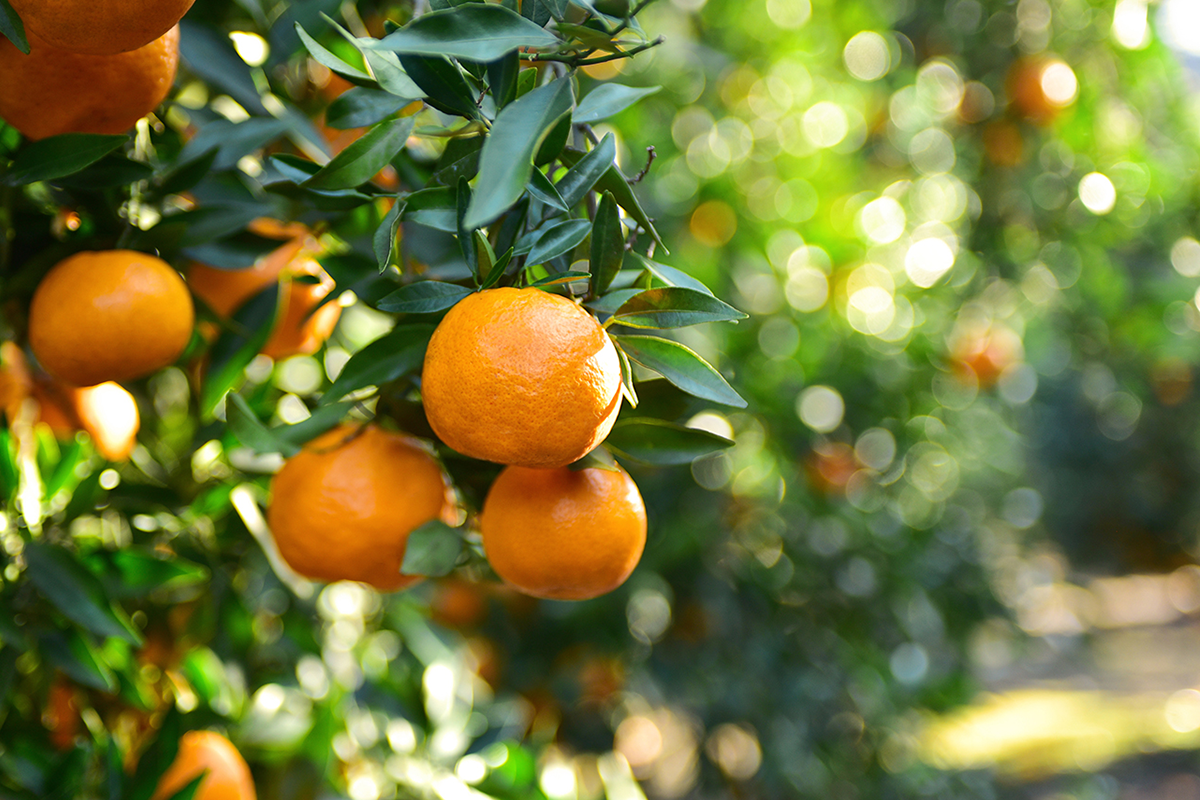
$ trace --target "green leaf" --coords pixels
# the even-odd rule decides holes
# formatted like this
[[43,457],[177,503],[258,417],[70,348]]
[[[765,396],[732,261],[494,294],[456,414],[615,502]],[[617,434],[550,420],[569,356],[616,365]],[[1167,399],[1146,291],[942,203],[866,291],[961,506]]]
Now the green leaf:
[[252,298],[236,311],[227,330],[220,335],[210,351],[210,366],[202,387],[200,399],[200,410],[203,417],[210,417],[220,400],[240,379],[245,368],[265,345],[269,339],[278,313],[280,290],[279,284],[274,284]]
[[403,98],[424,98],[426,93],[421,86],[411,78],[394,53],[371,50],[363,50],[362,54],[372,73],[376,78],[381,89],[395,96]]
[[634,375],[632,366],[627,355],[619,342],[613,339],[618,355],[621,369],[622,385],[622,390],[625,396],[626,401],[630,403],[631,407],[636,408],[639,402],[634,383]]
[[647,336],[623,336],[614,336],[631,360],[660,374],[678,388],[697,397],[740,408],[746,407],[747,403],[725,380],[716,370],[697,354],[682,344],[665,339]]
[[542,288],[576,282],[585,281],[590,277],[590,273],[569,271],[547,275],[528,284],[531,287],[542,287]]
[[465,223],[472,193],[467,179],[459,178],[456,189],[456,236],[461,252],[468,267],[474,276],[478,276],[478,261],[473,232]]
[[699,280],[676,268],[658,263],[637,252],[630,252],[632,263],[648,271],[655,277],[671,286],[676,286],[691,289],[712,296],[712,291]]
[[283,453],[287,458],[296,455],[300,448],[287,443],[261,422],[243,397],[235,393],[227,394],[226,410],[226,421],[229,429],[241,444],[258,453]]
[[249,66],[239,55],[226,34],[214,26],[186,20],[181,21],[180,54],[193,74],[202,78],[211,85],[227,93],[252,115],[267,115]]
[[421,368],[429,338],[433,331],[433,326],[423,324],[399,325],[389,333],[365,346],[351,357],[319,402],[324,405],[367,386],[380,386]]
[[397,290],[386,296],[377,303],[379,310],[395,313],[435,313],[449,308],[468,295],[472,293],[472,289],[445,282],[428,280],[414,283]]
[[655,419],[645,418],[628,418],[618,421],[604,443],[619,454],[646,464],[662,466],[688,464],[698,458],[732,446],[734,442],[704,430],[690,428]]
[[142,641],[140,634],[125,615],[116,608],[107,596],[99,579],[82,565],[66,549],[32,541],[25,548],[29,578],[47,600],[69,619],[88,630],[102,637],[120,637],[135,645],[140,645]]
[[262,117],[248,119],[238,123],[223,119],[214,120],[203,126],[197,135],[181,151],[179,161],[190,161],[198,159],[212,149],[217,151],[212,167],[216,170],[227,170],[235,166],[241,158],[254,152],[276,140],[288,130],[287,122],[279,119]]
[[517,89],[520,70],[520,58],[517,53],[513,52],[488,63],[487,67],[489,88],[497,110],[501,109],[516,98]]
[[[621,207],[626,211],[627,215],[636,221],[641,228],[645,230],[664,252],[668,252],[663,241],[635,195],[632,188],[618,167],[614,164],[606,171],[596,183],[594,188],[598,191],[608,191],[612,193]],[[587,154],[568,147],[563,150],[560,157],[563,161],[572,166],[578,164]]]
[[320,190],[351,189],[369,181],[382,169],[404,148],[415,121],[413,117],[406,117],[379,124],[350,145],[314,175],[301,185],[306,188]]
[[47,181],[73,174],[96,162],[128,141],[130,137],[123,135],[105,135],[69,133],[32,142],[18,152],[5,178],[5,183],[16,186],[42,181]]
[[181,154],[174,162],[166,167],[155,176],[155,188],[159,196],[163,196],[185,192],[193,188],[203,180],[214,167],[214,163],[220,152],[219,148],[215,148],[186,158]]
[[399,62],[408,76],[426,94],[426,102],[445,113],[476,119],[480,116],[475,93],[457,65],[443,56],[400,55]]
[[273,427],[269,430],[276,436],[289,445],[298,448],[341,423],[355,403],[332,403],[313,410],[309,417],[297,423]]
[[471,136],[451,138],[447,145],[433,175],[433,181],[449,186],[454,186],[460,178],[473,179],[477,173],[480,152],[484,141],[484,136],[473,135]]
[[380,272],[384,271],[390,263],[393,252],[395,248],[397,235],[399,230],[401,217],[406,206],[405,202],[397,198],[377,229],[373,237],[373,248],[379,267]]
[[526,259],[526,265],[541,264],[571,251],[583,241],[592,230],[592,223],[585,219],[570,219],[557,224],[544,231],[536,240]]
[[560,211],[568,211],[569,207],[562,198],[552,181],[539,169],[534,169],[531,174],[527,189],[530,194],[544,204]]
[[209,768],[202,768],[199,774],[180,789],[163,800],[194,800],[199,789],[200,785],[209,774]]
[[511,260],[514,252],[511,246],[501,257],[496,260],[493,266],[481,285],[480,290],[485,290],[491,288],[496,285],[504,274]]
[[467,220],[468,227],[482,227],[496,219],[521,197],[533,169],[533,158],[543,140],[560,118],[569,113],[572,103],[572,91],[570,81],[564,78],[533,91],[505,107],[497,117],[482,150],[479,174]]
[[49,662],[56,666],[77,683],[110,693],[116,690],[117,682],[110,668],[101,660],[93,647],[75,630],[64,633],[56,632],[39,637],[39,646],[42,653]]
[[543,0],[546,4],[547,8],[555,19],[560,21],[564,19],[567,13],[569,5],[569,0]]
[[473,249],[476,255],[477,263],[476,270],[478,279],[477,283],[481,286],[492,274],[495,265],[497,261],[495,253],[484,231],[476,230],[471,233],[474,243]]
[[634,88],[612,83],[603,83],[581,100],[573,116],[575,123],[595,123],[611,117],[645,97],[660,91],[661,87]]
[[112,552],[108,557],[117,573],[117,580],[112,581],[111,595],[127,597],[140,597],[160,589],[173,589],[205,583],[209,578],[209,569],[174,555],[167,559],[149,550],[129,547]]
[[654,329],[676,328],[705,323],[746,319],[747,315],[707,293],[680,287],[665,287],[643,291],[626,301],[615,313],[613,323],[630,327]]
[[591,238],[590,261],[591,284],[590,294],[599,295],[605,292],[621,268],[625,253],[625,238],[616,201],[611,192],[605,192],[598,207]]
[[456,8],[426,14],[380,40],[364,46],[403,54],[449,56],[480,62],[493,61],[522,47],[537,48],[557,47],[560,39],[531,21],[499,5],[481,4],[466,4]]
[[356,88],[347,92],[330,104],[325,114],[325,124],[334,129],[351,129],[376,124],[402,109],[416,98],[397,97],[386,91],[363,88]]
[[349,64],[324,47],[309,35],[300,24],[296,22],[295,29],[305,47],[313,58],[319,63],[335,73],[357,85],[371,87],[378,85],[376,81],[367,73]]
[[402,215],[402,219],[448,233],[457,233],[456,192],[448,187],[437,187],[418,191],[407,196],[405,200],[405,209]]
[[455,568],[462,549],[463,541],[459,531],[438,520],[433,520],[412,531],[407,538],[404,559],[400,570],[402,574],[436,577],[448,574]]
[[616,142],[612,133],[608,133],[595,148],[582,157],[558,182],[557,189],[568,207],[572,207],[579,203],[613,165],[616,157]]
[[600,297],[588,301],[584,304],[590,309],[608,315],[612,315],[629,299],[646,290],[639,288],[613,290]]
[[130,159],[118,153],[112,153],[80,171],[55,179],[57,185],[69,188],[95,191],[100,189],[124,187],[153,177],[154,171],[150,165]]
[[541,0],[511,0],[505,5],[515,10],[519,10],[522,16],[533,21],[537,25],[541,27],[545,25],[550,21],[551,17],[550,11]]
[[23,54],[28,55],[30,50],[23,23],[7,0],[0,0],[0,32],[20,50]]

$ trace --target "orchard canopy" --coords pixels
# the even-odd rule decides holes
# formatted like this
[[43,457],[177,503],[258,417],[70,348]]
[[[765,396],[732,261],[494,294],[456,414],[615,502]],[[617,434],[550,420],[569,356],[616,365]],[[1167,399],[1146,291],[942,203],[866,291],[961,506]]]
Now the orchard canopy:
[[1200,12],[1187,0],[0,0],[0,798],[634,800],[638,798],[1199,797],[1200,696],[1193,687],[1200,606],[1200,406],[1192,385],[1199,351]]

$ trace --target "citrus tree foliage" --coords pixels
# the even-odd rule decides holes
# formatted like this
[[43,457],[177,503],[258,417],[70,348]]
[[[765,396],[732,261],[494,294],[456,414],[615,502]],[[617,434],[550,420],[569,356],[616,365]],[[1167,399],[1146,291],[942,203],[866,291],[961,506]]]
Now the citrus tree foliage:
[[[387,597],[353,583],[316,587],[280,563],[264,521],[269,475],[302,445],[345,419],[380,419],[432,440],[418,394],[423,352],[440,314],[473,292],[499,286],[539,287],[576,298],[601,320],[621,353],[625,411],[593,464],[680,465],[729,445],[723,436],[681,424],[710,403],[746,405],[720,372],[668,331],[746,317],[668,261],[667,248],[639,201],[638,176],[618,165],[616,135],[592,128],[636,103],[647,91],[581,80],[578,69],[634,56],[661,43],[645,35],[632,8],[598,10],[589,2],[528,0],[495,4],[200,3],[182,24],[182,68],[172,100],[128,135],[65,134],[30,143],[9,126],[0,128],[6,425],[0,432],[0,481],[6,568],[0,600],[0,688],[4,707],[0,780],[8,797],[149,797],[185,729],[224,729],[255,766],[260,796],[428,796],[475,790],[496,797],[536,797],[552,725],[538,705],[552,675],[541,663],[504,660],[537,630],[537,607],[500,588],[483,561],[472,519],[499,467],[441,452],[465,510],[458,528],[434,522],[411,534],[404,572],[457,578]],[[107,462],[86,435],[60,439],[20,395],[26,309],[40,278],[63,257],[80,250],[123,248],[157,253],[174,264],[246,271],[282,244],[261,228],[263,218],[303,224],[319,240],[322,266],[336,286],[321,301],[345,307],[337,334],[318,354],[274,362],[262,355],[283,315],[286,286],[272,285],[238,306],[230,319],[201,303],[198,331],[178,364],[130,386],[143,415],[139,443],[128,461]],[[617,674],[626,621],[620,595],[555,613],[597,644],[578,653],[602,675]],[[608,752],[595,772],[612,793],[635,791],[628,764]],[[27,46],[18,16],[2,3],[3,32],[20,48]]]

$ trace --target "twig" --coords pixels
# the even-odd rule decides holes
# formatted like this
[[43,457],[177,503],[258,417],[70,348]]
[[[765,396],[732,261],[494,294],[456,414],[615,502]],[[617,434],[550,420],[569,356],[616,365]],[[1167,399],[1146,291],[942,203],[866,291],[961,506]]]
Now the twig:
[[625,17],[624,21],[612,32],[612,36],[615,37],[625,30],[637,15],[655,0],[641,0]]
[[656,157],[656,151],[654,146],[647,146],[647,153],[648,157],[645,167],[634,177],[627,179],[628,184],[634,185],[642,181],[648,173]]
[[574,68],[604,63],[629,58],[664,43],[666,38],[660,36],[654,40],[625,51],[621,51],[602,57],[588,58],[578,54],[570,56],[552,53],[548,54],[531,54],[527,60],[535,62],[558,62]]

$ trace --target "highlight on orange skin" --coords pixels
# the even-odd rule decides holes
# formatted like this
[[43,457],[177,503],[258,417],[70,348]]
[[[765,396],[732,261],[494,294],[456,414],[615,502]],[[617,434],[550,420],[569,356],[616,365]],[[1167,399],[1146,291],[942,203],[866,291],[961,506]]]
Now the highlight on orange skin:
[[108,382],[89,387],[73,387],[46,377],[34,381],[31,395],[38,405],[38,422],[47,425],[56,438],[63,440],[72,438],[76,431],[82,430],[88,433],[98,453],[108,461],[119,462],[128,460],[137,443],[136,437],[140,427],[140,416],[136,401],[131,394],[117,383]]

